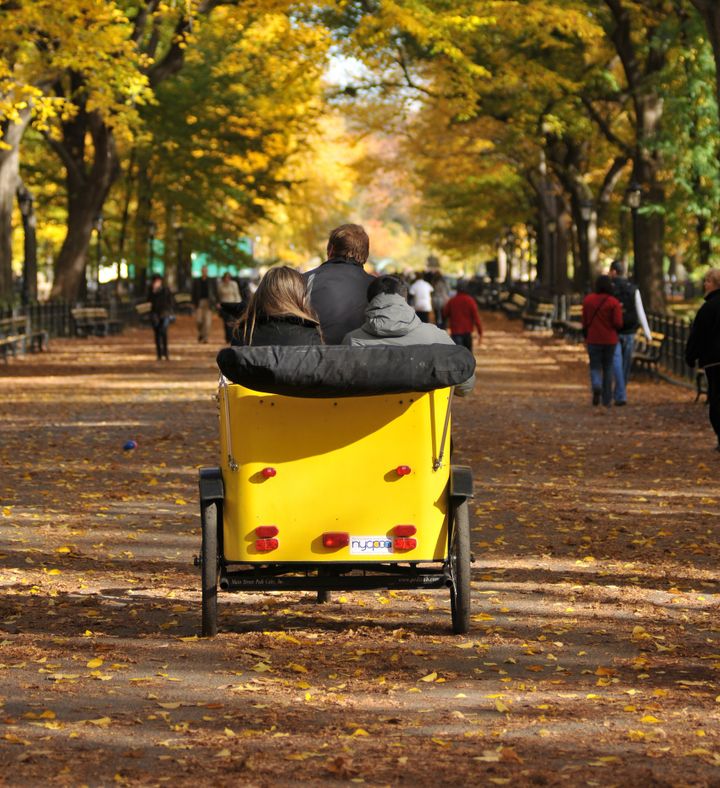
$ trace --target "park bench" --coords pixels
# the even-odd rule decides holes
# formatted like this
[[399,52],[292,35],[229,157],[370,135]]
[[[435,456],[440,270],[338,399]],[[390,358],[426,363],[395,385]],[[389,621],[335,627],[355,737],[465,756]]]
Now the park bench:
[[583,338],[582,329],[582,304],[573,304],[568,307],[566,318],[562,319],[557,319],[552,321],[552,327],[554,332],[561,336],[563,336],[572,341],[578,342]]
[[16,358],[18,354],[24,354],[27,350],[40,352],[48,349],[48,332],[44,330],[30,331],[30,324],[27,316],[17,316],[0,319],[0,352],[6,364],[10,355]]
[[642,371],[645,371],[655,379],[659,381],[659,364],[663,347],[665,340],[665,334],[658,332],[651,332],[651,339],[648,341],[640,330],[636,342],[636,346],[632,356],[632,367]]
[[75,335],[80,337],[99,336],[106,336],[113,333],[120,333],[122,329],[122,322],[118,320],[114,320],[110,318],[108,310],[103,307],[78,307],[71,310],[71,314],[74,322]]
[[505,299],[500,301],[500,309],[505,313],[507,317],[512,319],[521,317],[528,305],[528,299],[523,295],[519,293],[512,293]]
[[551,302],[536,301],[538,302],[533,302],[529,310],[522,314],[523,325],[526,330],[535,330],[550,329],[552,326],[552,321],[555,314],[555,305]]
[[192,302],[192,296],[188,293],[179,292],[174,295],[174,300],[176,312],[183,314],[192,314],[194,308]]

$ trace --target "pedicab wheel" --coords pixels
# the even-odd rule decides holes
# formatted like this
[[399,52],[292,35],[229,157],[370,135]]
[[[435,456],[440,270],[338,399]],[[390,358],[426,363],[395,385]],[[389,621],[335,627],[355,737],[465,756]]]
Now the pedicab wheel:
[[469,518],[467,501],[452,506],[452,532],[449,553],[450,568],[452,583],[450,590],[451,602],[452,627],[454,634],[464,634],[468,632],[470,627],[471,590],[470,573],[470,566],[471,562]]
[[202,586],[202,636],[211,637],[217,635],[217,597],[219,574],[218,532],[218,503],[211,503],[202,510],[202,537],[201,560]]

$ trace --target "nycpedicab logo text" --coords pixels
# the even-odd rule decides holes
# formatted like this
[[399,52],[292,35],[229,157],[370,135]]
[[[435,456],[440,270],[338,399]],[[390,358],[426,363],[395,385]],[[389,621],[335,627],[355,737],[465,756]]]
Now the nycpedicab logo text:
[[383,555],[392,554],[392,540],[385,536],[361,536],[359,537],[351,537],[350,544],[350,554],[357,555]]

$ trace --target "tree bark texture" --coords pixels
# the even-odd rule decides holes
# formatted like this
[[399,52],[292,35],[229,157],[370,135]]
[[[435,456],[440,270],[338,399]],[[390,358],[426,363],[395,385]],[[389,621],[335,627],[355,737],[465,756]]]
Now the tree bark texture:
[[0,299],[10,299],[13,293],[12,264],[12,220],[16,194],[19,180],[19,146],[30,120],[31,114],[29,109],[21,112],[17,122],[7,122],[1,126],[2,141],[10,148],[0,150]]
[[650,27],[647,32],[649,41],[647,53],[642,57],[633,39],[632,20],[628,9],[621,0],[604,0],[614,19],[609,34],[621,61],[635,110],[635,140],[633,177],[641,191],[643,204],[636,214],[634,223],[636,233],[634,275],[647,309],[661,313],[665,311],[663,268],[664,219],[660,211],[653,211],[652,205],[663,205],[665,194],[659,182],[660,156],[656,142],[660,128],[663,111],[663,101],[654,85],[666,62],[665,48],[654,40],[654,31]]
[[[98,112],[87,112],[81,107],[76,116],[62,126],[62,141],[49,141],[65,165],[68,207],[67,233],[55,265],[55,276],[51,296],[71,301],[77,300],[84,281],[87,255],[96,219],[100,214],[110,188],[119,173],[119,161],[112,130],[103,120]],[[92,144],[88,147],[88,138]]]

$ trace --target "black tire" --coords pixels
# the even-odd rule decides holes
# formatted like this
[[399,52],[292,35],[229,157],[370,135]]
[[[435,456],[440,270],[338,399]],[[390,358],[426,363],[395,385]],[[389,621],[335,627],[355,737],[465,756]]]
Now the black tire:
[[450,589],[451,603],[452,626],[454,634],[466,634],[470,628],[471,600],[471,559],[469,517],[467,500],[461,503],[452,505],[452,531],[449,552],[449,556],[452,584]]
[[331,591],[326,589],[322,590],[317,590],[317,598],[316,600],[318,604],[324,604],[330,602],[331,598]]
[[219,571],[218,530],[218,503],[211,503],[202,509],[202,537],[201,560],[202,588],[202,636],[207,637],[214,637],[217,633],[217,599]]

